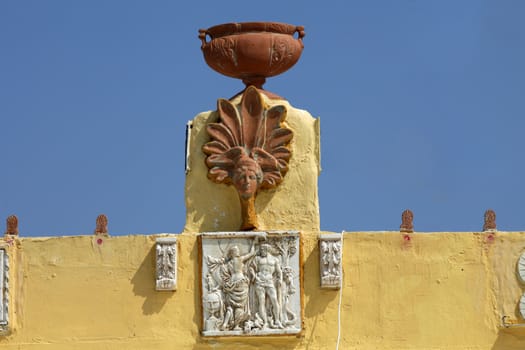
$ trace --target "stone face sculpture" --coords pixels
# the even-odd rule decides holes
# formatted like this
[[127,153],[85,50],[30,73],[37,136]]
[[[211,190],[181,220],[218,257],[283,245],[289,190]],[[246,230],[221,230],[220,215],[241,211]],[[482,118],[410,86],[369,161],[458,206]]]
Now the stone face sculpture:
[[156,238],[156,290],[161,291],[171,291],[176,290],[177,286],[177,239],[170,237]]
[[6,220],[6,230],[5,234],[8,235],[17,235],[19,234],[18,227],[18,219],[16,215],[10,215]]
[[402,222],[400,226],[400,231],[403,232],[410,233],[414,231],[413,221],[414,215],[412,211],[408,209],[406,209],[402,214]]
[[240,105],[233,105],[230,101],[223,99],[218,100],[219,119],[217,123],[211,123],[207,125],[207,131],[212,140],[203,146],[203,152],[207,155],[206,162],[209,169],[208,178],[217,183],[233,184],[238,194],[241,206],[241,213],[242,221],[241,230],[252,230],[257,228],[257,219],[255,211],[255,199],[257,192],[261,189],[270,189],[279,185],[288,170],[288,162],[291,156],[288,146],[293,137],[292,131],[283,125],[286,115],[286,107],[279,105],[267,108],[260,93],[253,87],[248,87],[242,97]]
[[301,298],[295,286],[300,290],[299,255],[299,237],[297,232],[280,232],[276,233],[253,232],[249,233],[201,233],[202,267],[201,273],[203,313],[203,336],[294,334],[301,331]]
[[321,288],[338,289],[341,287],[342,278],[341,259],[342,252],[341,235],[337,234],[324,234],[319,237],[320,259],[320,270]]
[[496,222],[496,214],[494,210],[490,209],[485,212],[484,216],[484,220],[483,231],[493,231],[497,229]]

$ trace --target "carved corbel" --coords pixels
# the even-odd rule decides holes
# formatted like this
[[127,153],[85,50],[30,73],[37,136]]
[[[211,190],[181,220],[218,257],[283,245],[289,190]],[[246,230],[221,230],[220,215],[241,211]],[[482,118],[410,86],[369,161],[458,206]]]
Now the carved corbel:
[[176,290],[177,286],[177,239],[173,237],[156,238],[156,291],[172,291]]
[[342,282],[342,234],[324,234],[319,237],[320,274],[321,288],[336,289],[340,289]]

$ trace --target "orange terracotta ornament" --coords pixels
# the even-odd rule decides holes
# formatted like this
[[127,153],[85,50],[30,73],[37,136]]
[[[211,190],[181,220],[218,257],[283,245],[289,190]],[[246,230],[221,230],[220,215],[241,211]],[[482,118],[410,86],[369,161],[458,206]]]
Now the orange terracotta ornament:
[[242,221],[241,230],[252,230],[257,228],[257,218],[255,210],[255,198],[259,190],[274,188],[282,182],[284,176],[288,170],[288,163],[291,156],[289,144],[293,137],[293,132],[282,125],[286,115],[286,107],[279,105],[267,108],[261,95],[255,87],[251,86],[245,90],[239,105],[233,105],[230,101],[223,99],[218,99],[218,109],[220,117],[218,122],[208,124],[207,131],[212,140],[203,146],[203,152],[207,155],[206,162],[209,169],[208,178],[217,183],[233,184],[238,194],[241,206],[241,213]]

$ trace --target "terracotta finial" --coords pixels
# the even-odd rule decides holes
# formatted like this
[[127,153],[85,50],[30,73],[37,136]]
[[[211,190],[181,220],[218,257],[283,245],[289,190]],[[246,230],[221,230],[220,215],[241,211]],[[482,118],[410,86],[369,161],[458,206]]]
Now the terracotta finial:
[[97,235],[107,235],[108,233],[108,219],[106,215],[105,214],[101,214],[97,217],[96,222],[96,228],[94,234]]
[[288,147],[294,133],[283,125],[287,110],[284,105],[277,105],[267,109],[261,95],[255,87],[251,86],[246,89],[239,105],[233,105],[230,101],[223,99],[218,99],[219,122],[207,124],[207,131],[212,140],[205,144],[202,149],[207,156],[206,163],[209,169],[208,178],[216,183],[233,184],[238,194],[241,206],[241,213],[242,221],[241,230],[252,230],[257,228],[257,219],[255,209],[255,198],[259,189],[269,189],[277,187],[283,180],[284,176],[288,170],[288,162],[291,156],[291,152]]
[[400,226],[400,232],[405,232],[410,233],[414,231],[413,222],[413,218],[414,216],[412,211],[408,209],[407,209],[403,211],[402,216],[402,222]]
[[494,210],[490,209],[484,213],[484,220],[483,231],[486,231],[497,230],[496,223],[496,214]]
[[18,227],[18,219],[16,215],[9,215],[6,221],[6,230],[5,234],[10,235],[17,235],[19,234]]
[[241,23],[227,23],[199,30],[199,38],[201,42],[201,47],[206,63],[217,72],[230,77],[241,79],[246,86],[254,86],[269,97],[275,99],[281,98],[270,92],[263,90],[262,87],[267,77],[271,77],[282,73],[288,70],[299,60],[304,46],[302,40],[305,35],[304,27],[275,22],[245,22]]

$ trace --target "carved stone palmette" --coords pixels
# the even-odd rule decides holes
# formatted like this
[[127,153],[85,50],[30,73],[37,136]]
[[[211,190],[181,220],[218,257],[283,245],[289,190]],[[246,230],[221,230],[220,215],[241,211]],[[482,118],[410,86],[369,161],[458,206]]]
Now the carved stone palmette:
[[9,260],[7,252],[5,249],[1,248],[0,251],[0,334],[6,334],[9,330]]
[[201,234],[201,247],[202,319],[202,335],[209,336],[244,335],[262,335],[298,334],[302,327],[301,281],[300,272],[299,232],[222,232]]
[[156,290],[161,291],[172,291],[176,290],[177,286],[177,239],[173,237],[156,238]]
[[342,268],[341,264],[342,250],[342,236],[339,234],[324,234],[319,237],[320,263],[320,272],[321,288],[336,289],[341,288],[342,280]]

